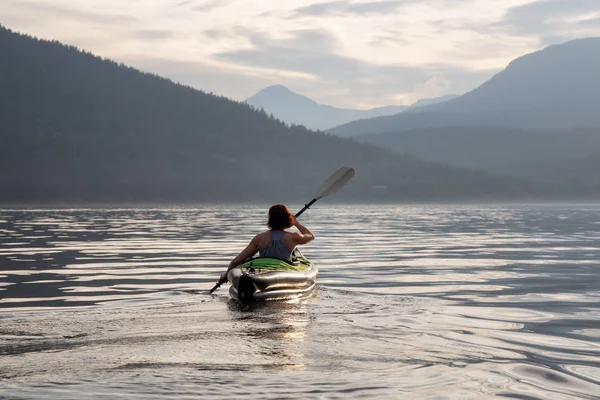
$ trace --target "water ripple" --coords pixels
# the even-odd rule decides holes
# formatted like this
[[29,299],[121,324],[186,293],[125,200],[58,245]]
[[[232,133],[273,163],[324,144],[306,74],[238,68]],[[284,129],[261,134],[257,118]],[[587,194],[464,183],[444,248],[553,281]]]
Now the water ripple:
[[265,207],[244,205],[194,207],[0,210],[0,397],[19,399],[76,398],[80,399],[245,398],[437,398],[476,399],[494,396],[522,398],[597,398],[600,391],[600,208],[592,205],[484,205],[328,206],[324,203],[302,217],[318,238],[303,252],[320,267],[319,286],[314,297],[303,303],[241,306],[229,299],[224,289],[211,296],[206,293],[233,256],[265,225]]

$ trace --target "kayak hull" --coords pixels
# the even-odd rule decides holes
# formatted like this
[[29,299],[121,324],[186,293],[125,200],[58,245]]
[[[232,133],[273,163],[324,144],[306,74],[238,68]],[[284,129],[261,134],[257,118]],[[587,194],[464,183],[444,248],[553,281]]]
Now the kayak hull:
[[318,268],[304,258],[299,256],[293,263],[278,259],[262,257],[258,257],[250,260],[229,271],[227,276],[231,285],[229,292],[232,298],[243,303],[256,302],[290,300],[304,299],[310,297],[314,291],[318,274]]

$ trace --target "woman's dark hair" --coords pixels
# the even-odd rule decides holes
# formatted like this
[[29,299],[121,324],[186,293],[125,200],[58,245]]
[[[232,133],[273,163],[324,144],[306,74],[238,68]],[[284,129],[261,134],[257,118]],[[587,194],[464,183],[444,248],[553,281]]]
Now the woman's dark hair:
[[284,229],[288,228],[292,226],[294,221],[292,216],[289,210],[286,206],[279,204],[270,207],[269,212],[268,226],[272,229],[277,230]]

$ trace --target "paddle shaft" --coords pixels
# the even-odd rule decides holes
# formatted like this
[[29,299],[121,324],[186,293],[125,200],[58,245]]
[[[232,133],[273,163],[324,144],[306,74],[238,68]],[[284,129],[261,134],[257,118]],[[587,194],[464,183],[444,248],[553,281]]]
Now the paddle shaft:
[[295,218],[297,218],[307,210],[313,204],[318,200],[315,198],[314,198],[307,204],[298,212],[295,214]]
[[209,294],[211,294],[223,284],[221,283],[226,283],[224,282],[219,281],[218,283],[214,285],[212,289],[210,289]]

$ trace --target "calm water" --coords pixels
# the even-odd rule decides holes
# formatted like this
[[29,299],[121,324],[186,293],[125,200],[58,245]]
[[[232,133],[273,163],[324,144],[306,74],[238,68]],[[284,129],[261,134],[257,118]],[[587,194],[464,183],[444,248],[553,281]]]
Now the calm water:
[[304,254],[321,268],[317,294],[305,303],[241,307],[229,300],[226,287],[211,295],[207,293],[229,261],[264,224],[265,209],[254,206],[146,209],[0,210],[0,399],[253,399],[257,398],[366,399],[427,398],[478,399],[496,396],[525,399],[600,399],[600,206],[333,206],[323,203],[301,218],[315,233],[317,240],[304,248]]

